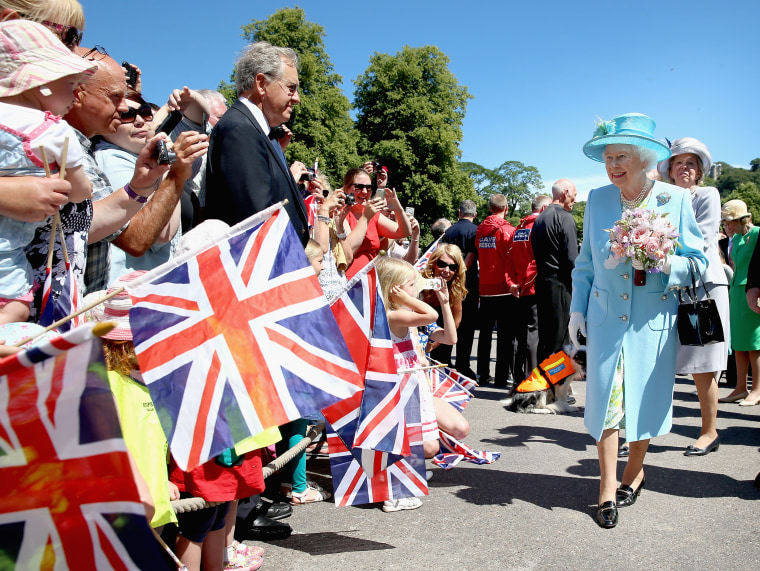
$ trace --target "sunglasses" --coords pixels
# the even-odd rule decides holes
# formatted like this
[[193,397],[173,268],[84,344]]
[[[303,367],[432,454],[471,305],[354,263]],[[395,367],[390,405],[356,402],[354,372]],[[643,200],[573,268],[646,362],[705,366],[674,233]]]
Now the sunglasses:
[[95,53],[99,54],[103,56],[108,56],[107,51],[101,45],[96,45],[83,55],[81,56],[83,59],[94,59],[94,57],[90,58],[91,54]]
[[443,261],[440,259],[436,261],[436,266],[441,269],[447,268],[451,271],[456,273],[459,269],[459,265],[455,263],[456,264],[448,264]]
[[149,121],[153,119],[153,111],[149,104],[143,104],[138,108],[130,108],[128,111],[121,113],[120,118],[121,122],[126,124],[134,122],[138,113],[145,121]]
[[72,49],[80,45],[83,36],[83,32],[78,30],[75,26],[58,24],[50,21],[45,20],[40,22],[43,25],[59,33],[62,42],[67,48]]
[[357,183],[353,184],[355,190],[359,191],[364,190],[371,190],[371,184],[355,184]]

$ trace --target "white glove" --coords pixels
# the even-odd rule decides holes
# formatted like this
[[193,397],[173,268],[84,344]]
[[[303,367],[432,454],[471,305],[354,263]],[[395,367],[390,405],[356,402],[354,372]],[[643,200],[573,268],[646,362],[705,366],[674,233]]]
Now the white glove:
[[642,270],[644,269],[643,264],[641,261],[635,258],[632,258],[632,265],[635,270]]
[[667,255],[664,261],[662,268],[662,272],[666,274],[670,274],[671,270],[671,256]]
[[568,328],[570,339],[575,348],[580,348],[581,345],[578,339],[578,331],[585,337],[587,337],[586,322],[585,318],[581,312],[574,312],[570,314],[570,319]]

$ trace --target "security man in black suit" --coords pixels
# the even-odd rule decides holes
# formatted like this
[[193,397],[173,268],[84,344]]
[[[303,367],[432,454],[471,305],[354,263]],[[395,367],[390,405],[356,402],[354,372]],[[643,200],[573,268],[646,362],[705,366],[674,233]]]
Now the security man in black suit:
[[306,208],[301,194],[285,160],[282,148],[277,140],[269,140],[272,128],[288,121],[291,117],[293,104],[299,104],[298,56],[292,49],[273,46],[267,42],[258,42],[250,45],[236,63],[236,86],[239,99],[220,119],[211,134],[207,166],[206,217],[219,219],[232,225],[284,199],[289,201],[285,208],[301,241],[305,245],[309,238]]

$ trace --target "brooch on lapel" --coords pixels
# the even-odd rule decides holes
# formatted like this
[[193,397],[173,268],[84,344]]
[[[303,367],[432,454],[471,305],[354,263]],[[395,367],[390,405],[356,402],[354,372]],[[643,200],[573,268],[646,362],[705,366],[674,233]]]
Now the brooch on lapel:
[[662,206],[670,201],[671,197],[670,193],[665,192],[663,192],[656,196],[657,204],[658,206]]

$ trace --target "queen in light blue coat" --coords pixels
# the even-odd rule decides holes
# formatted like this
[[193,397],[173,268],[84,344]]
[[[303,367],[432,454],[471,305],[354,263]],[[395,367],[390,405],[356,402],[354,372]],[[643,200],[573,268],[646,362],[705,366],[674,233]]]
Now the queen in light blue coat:
[[[618,517],[617,508],[634,504],[644,484],[643,462],[650,438],[669,432],[672,424],[672,406],[676,361],[677,340],[676,321],[678,300],[675,289],[691,282],[688,258],[693,259],[702,272],[706,267],[702,236],[694,216],[689,192],[675,186],[650,180],[645,174],[659,161],[669,157],[669,147],[653,138],[654,121],[641,114],[627,114],[600,124],[592,139],[584,147],[584,154],[604,164],[612,184],[590,191],[585,210],[583,243],[573,271],[573,293],[571,305],[570,336],[576,344],[579,331],[587,337],[587,389],[584,421],[587,429],[597,442],[601,474],[599,504],[596,519],[601,528],[615,527]],[[680,235],[678,247],[665,259],[661,273],[647,273],[646,285],[634,286],[634,269],[630,262],[611,268],[604,263],[611,255],[608,230],[621,218],[623,211],[639,207],[665,215]],[[619,428],[625,428],[630,450],[628,462],[619,489],[616,475]]]

